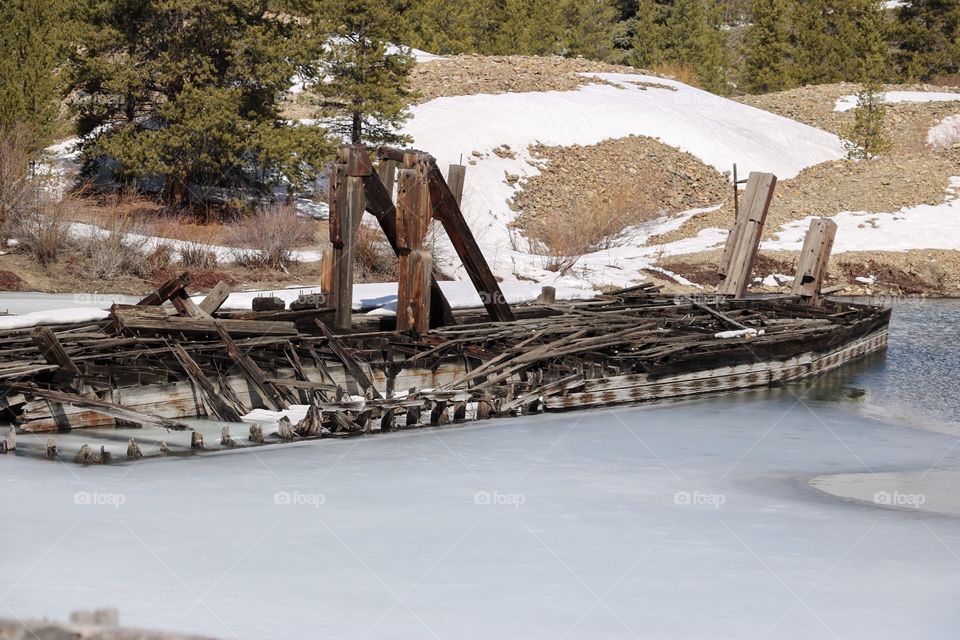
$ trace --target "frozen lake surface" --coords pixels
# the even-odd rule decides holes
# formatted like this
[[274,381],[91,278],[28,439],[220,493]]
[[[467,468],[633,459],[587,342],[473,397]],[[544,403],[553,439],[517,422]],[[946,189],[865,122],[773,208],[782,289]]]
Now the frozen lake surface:
[[802,386],[656,406],[531,417],[349,440],[112,467],[88,468],[8,457],[0,460],[2,500],[0,615],[65,617],[71,609],[116,606],[125,624],[252,640],[260,638],[712,638],[955,638],[960,620],[960,520],[906,508],[893,509],[832,498],[807,486],[810,478],[827,474],[960,469],[955,375],[960,369],[960,304],[930,302],[897,309],[889,354]]

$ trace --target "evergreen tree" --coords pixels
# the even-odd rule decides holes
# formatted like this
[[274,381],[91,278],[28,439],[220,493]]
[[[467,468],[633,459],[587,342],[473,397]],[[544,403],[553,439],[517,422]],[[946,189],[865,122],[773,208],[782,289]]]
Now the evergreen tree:
[[726,59],[726,43],[724,33],[721,29],[719,7],[715,2],[702,0],[675,0],[671,5],[664,5],[665,13],[662,26],[664,49],[663,58],[668,62],[688,65],[696,71],[704,88],[717,93],[726,93],[728,89],[725,73]]
[[883,86],[877,78],[876,69],[883,67],[882,58],[872,57],[862,62],[863,70],[862,75],[868,78],[857,95],[857,105],[854,111],[854,123],[844,132],[846,148],[851,159],[869,159],[889,150],[891,145],[887,135],[886,122],[887,110]]
[[309,5],[310,32],[314,41],[320,43],[320,64],[305,66],[305,74],[313,88],[322,98],[321,106],[324,116],[330,119],[330,129],[355,143],[397,143],[405,140],[397,131],[409,117],[408,103],[412,96],[408,86],[410,73],[415,62],[407,47],[392,44],[406,41],[405,19],[400,3],[393,0],[317,0]]
[[291,21],[279,19],[264,0],[87,0],[86,17],[89,29],[75,54],[72,85],[84,98],[78,102],[80,134],[88,135],[83,149],[88,169],[107,157],[119,164],[121,177],[131,180],[151,175],[163,177],[164,195],[177,206],[187,206],[192,199],[205,197],[195,187],[251,187],[264,192],[285,177],[296,185],[314,176],[331,151],[323,131],[312,127],[293,127],[280,117],[275,97],[288,88],[296,60],[302,59],[303,47],[293,36]]
[[753,0],[750,7],[751,23],[746,31],[744,68],[742,81],[743,89],[750,93],[763,93],[783,90],[794,86],[790,23],[789,18],[790,0]]
[[58,124],[62,83],[61,67],[71,32],[66,3],[62,0],[4,0],[0,5],[0,131],[27,126],[32,132],[30,144],[34,153],[50,142]]
[[562,54],[568,56],[579,56],[596,60],[610,60],[613,54],[614,42],[614,30],[617,12],[613,4],[608,0],[565,0],[561,5],[564,28],[562,38]]
[[629,59],[631,65],[642,68],[649,68],[656,64],[662,62],[664,45],[662,24],[663,12],[661,6],[654,0],[638,0],[633,17],[630,19],[632,35],[631,40],[631,53]]
[[897,10],[897,23],[894,36],[897,49],[896,53],[897,65],[902,76],[914,80],[927,81],[939,76],[960,74],[960,0],[910,0]]

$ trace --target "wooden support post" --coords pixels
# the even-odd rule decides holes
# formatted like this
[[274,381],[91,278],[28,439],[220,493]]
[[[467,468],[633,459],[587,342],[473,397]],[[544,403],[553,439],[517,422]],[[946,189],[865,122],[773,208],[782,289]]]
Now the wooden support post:
[[504,296],[471,231],[454,196],[439,170],[434,159],[427,154],[422,154],[421,158],[427,177],[433,214],[442,224],[491,318],[496,321],[506,322],[515,319],[512,311]]
[[127,458],[131,460],[137,460],[143,457],[143,453],[133,437],[128,440]]
[[765,221],[778,180],[774,174],[753,172],[749,177],[743,202],[733,228],[728,236],[720,264],[719,273],[723,280],[717,289],[720,294],[741,298],[745,296],[759,247]]
[[54,437],[47,437],[45,444],[45,457],[52,460],[57,458],[57,454],[58,452],[56,443]]
[[822,286],[826,278],[828,265],[838,225],[834,221],[824,218],[812,220],[805,238],[799,259],[797,274],[793,284],[793,294],[800,296],[805,304],[814,305],[820,303]]
[[40,353],[49,364],[56,364],[63,370],[76,376],[80,376],[80,370],[72,360],[54,333],[47,327],[37,327],[31,334],[32,340]]
[[424,333],[430,329],[430,281],[432,269],[432,256],[422,248],[431,217],[429,194],[423,174],[416,169],[401,169],[399,173],[397,214],[397,243],[399,258],[398,283],[397,331],[413,331]]
[[262,425],[258,424],[252,424],[249,429],[248,441],[252,442],[256,444],[264,444],[264,437]]
[[[367,204],[367,209],[377,220],[383,232],[395,253],[399,256],[400,251],[397,244],[397,237],[396,208],[393,203],[391,194],[387,192],[378,175],[373,175],[365,179],[365,193]],[[431,274],[430,291],[430,323],[432,327],[451,326],[456,324],[451,307],[438,283]]]
[[556,300],[556,291],[555,287],[549,286],[543,286],[540,294],[537,299],[538,304],[554,304]]
[[[335,302],[335,327],[340,330],[349,330],[352,325],[352,313],[355,247],[356,237],[363,213],[366,208],[364,178],[373,174],[365,145],[352,145],[341,149],[338,155],[342,165],[337,165],[336,197],[331,199],[331,220],[336,219],[336,239],[331,232],[331,238],[334,248],[334,271],[333,298]],[[331,188],[335,180],[331,179]]]
[[321,256],[320,267],[320,289],[325,297],[327,306],[330,306],[332,299],[331,295],[334,288],[334,264],[333,253],[326,249]]
[[458,206],[462,208],[462,199],[464,189],[466,166],[458,164],[451,164],[448,169],[448,174],[447,181],[451,192]]
[[379,160],[377,173],[388,195],[392,198],[395,184],[395,179],[397,166],[397,162],[390,159],[382,158]]
[[191,449],[204,449],[204,439],[202,433],[195,431],[191,433]]

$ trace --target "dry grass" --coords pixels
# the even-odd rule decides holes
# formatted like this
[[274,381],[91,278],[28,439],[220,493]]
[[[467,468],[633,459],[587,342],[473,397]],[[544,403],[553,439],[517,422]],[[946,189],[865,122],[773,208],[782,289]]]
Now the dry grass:
[[150,231],[131,214],[127,212],[103,217],[99,222],[99,228],[88,235],[73,240],[77,252],[82,258],[90,276],[97,279],[109,279],[124,275],[128,275],[143,278],[169,265],[172,253],[168,246],[161,244],[151,248],[149,240],[146,236]]
[[358,281],[368,282],[396,280],[398,273],[398,261],[393,251],[380,230],[366,225],[361,225],[358,231],[355,247],[355,276]]
[[69,249],[70,200],[53,200],[42,193],[38,186],[29,207],[24,208],[14,215],[7,218],[3,234],[15,241],[17,250],[28,254],[40,265],[45,267],[59,260],[63,253]]
[[228,230],[227,238],[240,248],[253,250],[249,251],[237,250],[234,255],[235,262],[243,266],[262,267],[284,270],[293,262],[293,252],[296,248],[313,243],[315,233],[315,226],[312,221],[298,216],[294,207],[289,205],[269,208]]
[[623,245],[630,239],[625,230],[639,223],[657,218],[661,215],[655,203],[648,198],[639,181],[622,181],[602,193],[593,192],[587,195],[576,210],[568,214],[541,215],[529,222],[526,227],[533,253],[545,257],[544,269],[564,274],[569,271],[583,255]]
[[20,126],[7,130],[0,130],[0,229],[4,226],[6,220],[20,214],[27,209],[33,206],[38,194],[37,184],[30,177],[30,131],[25,127]]
[[668,62],[656,64],[651,71],[656,75],[676,80],[677,81],[695,87],[701,87],[699,75],[690,65],[680,63]]

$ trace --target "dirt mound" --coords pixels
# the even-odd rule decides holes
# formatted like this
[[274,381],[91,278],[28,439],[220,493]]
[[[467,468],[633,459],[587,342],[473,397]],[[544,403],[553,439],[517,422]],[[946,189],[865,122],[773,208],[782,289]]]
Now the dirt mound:
[[7,270],[0,270],[0,291],[23,291],[26,287],[26,283],[14,272]]
[[[738,97],[737,101],[841,135],[854,121],[853,111],[839,112],[834,111],[836,102],[840,97],[855,94],[861,87],[853,82],[827,85],[809,86],[776,93]],[[901,103],[888,104],[887,129],[893,146],[892,153],[917,153],[925,150],[927,131],[945,117],[960,113],[960,101],[957,102]],[[886,85],[886,91],[912,91],[949,92],[953,89],[928,85]]]
[[724,176],[695,157],[668,146],[655,139],[637,136],[631,136],[588,146],[554,147],[539,146],[531,148],[531,154],[543,163],[540,174],[529,179],[511,204],[521,214],[515,224],[533,238],[551,245],[558,229],[575,228],[577,238],[584,242],[583,250],[593,248],[604,238],[616,235],[625,228],[659,217],[697,208],[713,206],[730,197],[731,187]]
[[[906,155],[886,155],[872,160],[855,162],[844,160],[826,163],[810,167],[793,179],[779,182],[766,224],[766,237],[771,237],[785,223],[811,216],[833,216],[843,211],[892,212],[922,204],[942,204],[950,177],[956,175],[960,169],[960,150],[953,149],[941,152],[928,152]],[[720,210],[694,217],[680,228],[652,239],[651,242],[668,242],[693,236],[702,229],[710,227],[727,228],[734,215],[732,202],[726,202]]]
[[[844,295],[873,295],[914,296],[922,295],[945,296],[960,296],[960,252],[939,250],[915,250],[904,252],[872,251],[868,252],[848,252],[835,255],[831,258],[826,287],[842,286]],[[720,250],[679,256],[661,261],[657,266],[685,278],[710,290],[719,283],[716,271],[720,256]],[[778,252],[760,251],[753,273],[755,277],[763,278],[772,274],[794,275],[798,252]],[[780,288],[764,287],[754,282],[752,291],[789,291],[791,283],[787,282]]]
[[585,84],[602,81],[577,75],[586,72],[647,73],[631,67],[625,67],[578,58],[519,56],[494,56],[458,55],[419,64],[414,67],[411,76],[411,87],[419,93],[418,102],[423,103],[438,97],[515,92],[569,91]]

